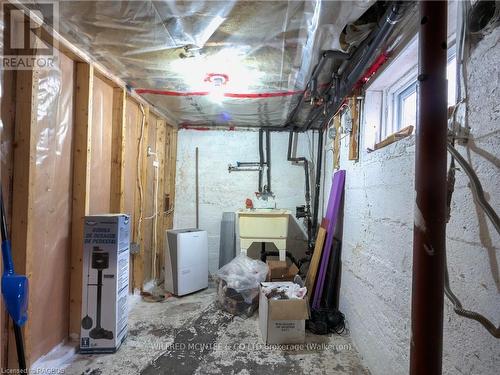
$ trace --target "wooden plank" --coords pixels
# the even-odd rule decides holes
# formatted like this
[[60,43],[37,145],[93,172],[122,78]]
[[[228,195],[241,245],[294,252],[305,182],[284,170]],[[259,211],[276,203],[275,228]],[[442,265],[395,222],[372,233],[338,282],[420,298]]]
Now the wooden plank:
[[349,155],[349,160],[359,160],[359,130],[360,126],[359,121],[360,116],[359,115],[359,106],[358,101],[356,96],[350,97],[350,102],[349,106],[351,114],[352,124],[352,129],[350,134]]
[[[311,297],[313,294],[314,286],[316,279],[318,269],[323,249],[326,236],[326,229],[328,226],[328,220],[324,219],[319,229],[314,248],[312,257],[310,262],[308,271],[306,276],[305,285],[307,289],[308,296]],[[312,299],[309,300],[312,302]]]
[[139,248],[139,253],[134,254],[133,261],[134,272],[133,283],[135,289],[143,290],[144,280],[144,255],[145,251],[144,246],[144,219],[143,221],[145,202],[145,187],[147,172],[147,153],[148,139],[149,115],[149,107],[143,107],[144,112],[140,134],[140,142],[138,159],[139,165],[138,186],[137,219],[136,237]]
[[[32,240],[34,175],[36,166],[36,139],[35,132],[37,120],[38,72],[30,70],[19,70],[16,74],[16,111],[14,137],[14,149],[13,190],[11,234],[13,260],[16,272],[20,274],[24,274],[31,280],[35,261],[32,256],[33,244]],[[29,364],[32,345],[31,321],[29,318],[24,328],[25,351],[27,364]],[[9,367],[17,368],[17,359],[15,342],[12,333],[9,333],[9,357],[8,361]],[[32,316],[33,306],[30,298],[28,302],[28,317]]]
[[334,156],[333,160],[334,166],[334,170],[338,170],[340,167],[340,157],[341,137],[341,133],[340,135],[341,127],[341,122],[340,113],[337,113],[334,118],[335,137],[334,139],[333,150]]
[[395,142],[406,137],[410,136],[413,132],[414,127],[410,125],[410,126],[404,128],[397,132],[390,135],[379,143],[375,144],[374,149],[375,150],[382,148]]
[[161,282],[161,277],[164,266],[163,262],[164,258],[162,255],[164,246],[164,225],[163,202],[165,187],[164,185],[165,181],[165,152],[166,122],[163,120],[159,120],[158,123],[157,132],[156,147],[157,159],[159,163],[158,172],[158,178],[157,211],[157,221],[156,225],[157,229],[157,275],[160,276],[160,280]]
[[165,225],[166,229],[173,229],[173,221],[175,205],[175,191],[176,169],[177,142],[178,129],[169,126],[170,137],[169,142],[169,152],[167,170],[167,179],[166,184],[168,187],[168,197],[169,203],[168,208],[166,214],[166,223]]
[[72,232],[71,264],[70,287],[70,337],[78,339],[80,332],[80,327],[82,296],[82,259],[84,218],[89,212],[90,168],[92,119],[92,99],[94,75],[93,66],[79,61],[76,66],[75,104],[73,146],[73,181]]
[[325,217],[329,220],[329,223],[327,231],[327,235],[318,275],[314,292],[313,305],[312,303],[313,308],[318,309],[320,306],[324,285],[326,275],[326,271],[330,257],[336,226],[338,220],[342,198],[344,190],[345,178],[345,170],[340,170],[334,174],[332,185]]
[[[1,172],[1,178],[3,189],[5,209],[8,223],[11,223],[11,202],[13,187],[12,189],[13,167],[13,151],[15,123],[15,110],[16,104],[15,100],[16,92],[16,72],[12,70],[4,70],[2,80],[2,96],[0,101],[1,107],[1,116],[3,127],[1,133],[1,142],[4,147],[5,152],[2,156],[2,163],[0,164]],[[1,339],[0,348],[0,368],[8,368],[9,317],[3,303],[3,299],[0,299],[0,335]],[[7,32],[7,28],[4,28],[4,32]]]
[[126,133],[125,129],[126,119],[126,99],[127,95],[125,90],[121,88],[114,88],[113,93],[113,109],[112,132],[111,179],[110,190],[110,207],[111,213],[120,213],[124,212],[124,189],[125,149]]

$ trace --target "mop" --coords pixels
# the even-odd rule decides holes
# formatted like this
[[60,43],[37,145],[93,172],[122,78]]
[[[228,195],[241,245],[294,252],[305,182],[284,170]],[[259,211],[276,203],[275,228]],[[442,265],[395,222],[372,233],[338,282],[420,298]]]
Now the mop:
[[2,256],[4,267],[4,271],[2,276],[1,287],[2,293],[7,310],[13,321],[14,331],[18,358],[19,368],[22,372],[27,374],[23,340],[21,328],[27,320],[28,294],[28,281],[27,276],[15,274],[11,250],[11,244],[8,235],[2,191],[0,187],[1,230],[2,242]]

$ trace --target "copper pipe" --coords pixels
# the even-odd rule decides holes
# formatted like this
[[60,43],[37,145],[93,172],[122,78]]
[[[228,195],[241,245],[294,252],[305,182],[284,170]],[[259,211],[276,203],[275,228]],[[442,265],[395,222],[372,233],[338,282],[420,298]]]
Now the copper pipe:
[[442,373],[443,310],[444,296],[446,207],[447,148],[447,85],[446,76],[447,54],[447,3],[443,1],[421,1],[420,8],[418,98],[415,167],[415,184],[416,196],[413,253],[412,314],[410,348],[410,375],[436,375]]

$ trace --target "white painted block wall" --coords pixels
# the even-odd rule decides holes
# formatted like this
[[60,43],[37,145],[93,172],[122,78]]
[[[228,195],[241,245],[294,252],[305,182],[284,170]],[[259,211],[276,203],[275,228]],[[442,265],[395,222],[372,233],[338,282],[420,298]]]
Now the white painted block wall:
[[[408,374],[409,364],[410,317],[414,191],[414,136],[369,154],[362,149],[359,162],[347,161],[348,144],[343,141],[340,167],[347,170],[345,205],[341,299],[340,308],[346,315],[353,340],[373,375]],[[500,323],[500,279],[499,274],[500,250],[500,237],[474,201],[467,177],[458,170],[452,206],[452,216],[447,231],[447,252],[452,288],[465,307],[482,313],[496,324]],[[468,122],[473,139],[468,149],[459,145],[459,150],[472,164],[482,183],[491,204],[498,213],[500,209],[500,46],[500,27],[486,37],[473,50],[468,66],[469,112]],[[445,300],[443,374],[470,374],[492,375],[500,373],[500,340],[493,338],[479,323],[460,317],[453,312],[451,304]]]
[[[178,137],[177,168],[174,228],[194,227],[196,222],[195,217],[195,149],[199,146],[200,228],[208,231],[209,241],[209,269],[212,274],[218,269],[220,234],[220,224],[223,212],[234,211],[245,207],[246,198],[253,199],[255,206],[258,202],[255,196],[258,185],[258,172],[228,172],[228,163],[233,165],[238,161],[258,161],[258,131],[231,131],[215,130],[211,131],[179,130]],[[290,209],[294,216],[296,206],[304,204],[304,194],[305,190],[304,169],[302,165],[295,165],[287,161],[288,133],[272,133],[271,138],[272,189],[275,195],[276,208]],[[288,250],[300,256],[306,245],[306,238],[302,228],[302,221],[298,222],[292,217],[293,222],[289,227],[290,234],[287,243]],[[310,155],[308,136],[304,134],[298,138],[297,156]],[[310,135],[311,142],[317,140]],[[263,182],[267,182],[265,172]]]

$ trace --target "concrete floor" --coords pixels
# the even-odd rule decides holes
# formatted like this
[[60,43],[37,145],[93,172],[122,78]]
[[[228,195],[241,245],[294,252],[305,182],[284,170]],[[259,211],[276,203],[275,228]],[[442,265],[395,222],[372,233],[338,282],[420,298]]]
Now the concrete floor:
[[307,333],[307,344],[301,348],[265,348],[260,335],[257,312],[250,318],[246,319],[235,317],[218,309],[215,305],[215,289],[208,289],[198,293],[180,298],[171,298],[161,303],[137,302],[130,313],[128,337],[117,353],[110,355],[77,355],[72,358],[64,373],[68,375],[73,374],[97,375],[112,374],[140,374],[144,375],[159,374],[246,374],[311,374],[369,374],[368,370],[362,365],[358,354],[354,348],[349,337],[336,335],[318,336]]

